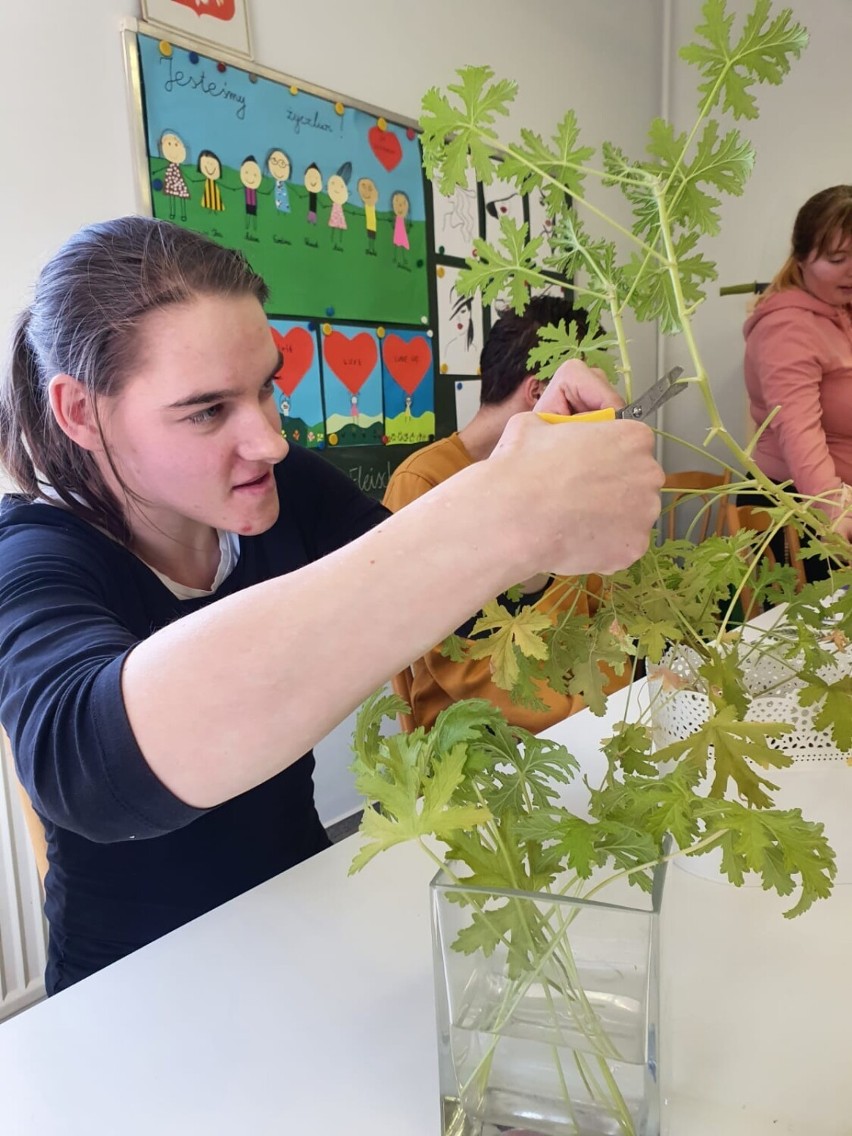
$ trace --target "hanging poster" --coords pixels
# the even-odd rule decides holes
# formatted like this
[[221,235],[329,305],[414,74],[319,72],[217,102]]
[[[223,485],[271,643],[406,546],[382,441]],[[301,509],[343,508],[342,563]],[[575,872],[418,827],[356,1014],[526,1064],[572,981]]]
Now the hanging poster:
[[433,362],[431,340],[424,332],[387,331],[381,341],[384,378],[385,434],[388,444],[424,443],[435,438],[435,426],[434,383],[430,381],[433,371]]
[[425,194],[417,132],[368,113],[178,46],[139,34],[138,43],[153,215],[190,227],[227,246],[240,249],[271,290],[267,308],[271,315],[420,325],[429,315]]
[[461,295],[456,286],[461,269],[448,265],[439,265],[436,270],[437,284],[439,359],[441,373],[455,375],[476,375],[479,370],[480,355],[483,344],[483,323],[481,297],[478,293],[472,296]]
[[336,329],[326,324],[322,335],[323,390],[326,413],[326,434],[329,445],[345,447],[353,446],[382,445],[384,433],[383,395],[378,336],[374,328],[351,326]]
[[165,28],[184,33],[194,38],[250,58],[251,52],[247,8],[247,0],[141,0],[144,18]]
[[270,324],[273,339],[281,354],[282,365],[274,377],[276,403],[280,415],[282,436],[288,440],[312,448],[322,448],[325,443],[325,425],[322,395],[321,372],[316,333],[308,323],[273,319]]

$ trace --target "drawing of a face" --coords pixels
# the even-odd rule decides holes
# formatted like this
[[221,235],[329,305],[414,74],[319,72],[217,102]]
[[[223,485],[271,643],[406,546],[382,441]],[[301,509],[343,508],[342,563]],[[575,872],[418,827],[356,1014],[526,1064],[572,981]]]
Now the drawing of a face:
[[454,288],[451,288],[451,297],[455,297],[451,311],[451,316],[453,329],[463,340],[467,347],[471,346],[474,337],[473,314],[473,297],[458,296]]
[[366,177],[358,180],[357,189],[360,197],[365,206],[375,206],[378,200],[378,190],[372,179]]
[[271,151],[267,159],[267,165],[271,176],[278,181],[285,181],[290,177],[291,169],[291,164],[286,154],[281,149],[276,149]]
[[409,201],[407,195],[401,191],[397,191],[392,195],[391,202],[392,209],[395,215],[403,218],[407,216],[409,211]]
[[180,164],[186,160],[186,149],[184,144],[178,135],[172,132],[164,132],[160,140],[160,148],[163,156],[168,162]]
[[200,154],[198,167],[200,172],[207,178],[214,181],[218,180],[221,176],[221,164],[218,158],[210,150],[205,150]]
[[330,176],[328,183],[327,192],[329,197],[334,203],[342,205],[348,201],[348,188],[342,177],[337,174]]
[[323,185],[322,176],[317,166],[313,163],[305,170],[304,182],[305,188],[312,193],[317,193],[321,191]]
[[250,157],[245,159],[240,168],[240,179],[243,185],[250,189],[256,189],[261,185],[262,175],[259,165],[254,158]]

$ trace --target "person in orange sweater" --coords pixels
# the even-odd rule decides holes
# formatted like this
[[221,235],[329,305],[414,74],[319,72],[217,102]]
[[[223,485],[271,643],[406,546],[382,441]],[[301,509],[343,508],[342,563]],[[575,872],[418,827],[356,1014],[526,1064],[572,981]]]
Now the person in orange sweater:
[[[480,406],[474,418],[463,429],[420,449],[403,461],[392,475],[382,503],[394,513],[464,469],[490,456],[511,416],[532,410],[547,385],[527,365],[528,354],[538,343],[539,327],[575,320],[579,339],[587,333],[586,313],[560,297],[544,296],[533,298],[521,316],[507,309],[493,326],[480,356],[481,387]],[[546,709],[536,710],[513,702],[509,693],[493,683],[489,658],[455,662],[441,653],[440,643],[394,679],[394,689],[406,699],[412,711],[405,725],[431,727],[442,710],[458,700],[483,697],[498,707],[510,723],[538,733],[585,706],[580,696],[557,693],[542,681],[536,690]],[[569,609],[580,615],[589,613],[588,595],[566,588],[565,581],[544,575],[526,581],[519,601],[500,596],[501,604],[511,610],[530,605],[551,618]],[[463,638],[469,638],[477,616],[456,631]],[[625,684],[608,671],[608,691]]]
[[[752,418],[759,427],[775,408],[779,408],[757,440],[754,457],[761,470],[776,483],[791,480],[796,492],[815,501],[843,536],[852,540],[852,489],[852,337],[852,185],[838,185],[815,194],[799,210],[793,228],[791,253],[745,324],[745,380]],[[825,561],[804,559],[805,571],[812,579],[825,574]],[[740,504],[766,504],[767,498],[752,494],[739,496]]]

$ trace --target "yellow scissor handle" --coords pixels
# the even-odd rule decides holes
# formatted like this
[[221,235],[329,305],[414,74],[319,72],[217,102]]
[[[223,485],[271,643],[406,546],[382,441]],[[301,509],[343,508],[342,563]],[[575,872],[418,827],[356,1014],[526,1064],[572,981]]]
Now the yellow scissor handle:
[[598,410],[580,413],[573,415],[563,415],[545,412],[536,412],[540,418],[549,423],[573,423],[613,421],[617,417],[614,408],[604,408]]

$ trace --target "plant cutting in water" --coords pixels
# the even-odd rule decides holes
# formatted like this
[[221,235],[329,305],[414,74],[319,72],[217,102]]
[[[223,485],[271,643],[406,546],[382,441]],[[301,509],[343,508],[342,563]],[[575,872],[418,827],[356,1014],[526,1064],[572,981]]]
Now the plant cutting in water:
[[[507,974],[492,1027],[495,1038],[532,989],[551,1016],[552,1059],[563,1093],[561,1132],[611,1131],[627,1136],[646,1130],[611,1073],[619,1047],[579,981],[569,933],[578,915],[562,899],[594,896],[615,878],[651,893],[655,867],[671,856],[721,850],[723,871],[735,885],[755,871],[764,887],[791,899],[786,917],[799,915],[830,892],[836,864],[821,824],[773,804],[773,772],[791,763],[781,748],[790,721],[750,722],[749,660],[770,652],[783,669],[779,685],[795,674],[800,705],[813,708],[815,725],[843,752],[852,751],[852,678],[827,671],[852,634],[850,545],[831,530],[818,505],[768,480],[722,422],[692,329],[692,318],[717,270],[698,245],[719,230],[719,193],[742,194],[755,156],[750,143],[722,119],[756,118],[755,86],[780,83],[808,39],[788,8],[773,13],[770,0],[757,0],[738,29],[723,0],[706,0],[696,38],[679,53],[701,76],[696,122],[682,134],[660,117],[649,126],[646,158],[635,161],[607,141],[596,151],[582,141],[574,112],[565,113],[551,142],[526,129],[515,144],[501,143],[494,122],[507,112],[516,88],[484,67],[466,67],[445,93],[432,88],[423,99],[422,140],[426,172],[444,195],[464,184],[468,166],[485,185],[498,175],[523,193],[540,192],[552,225],[549,255],[525,225],[503,217],[498,247],[480,240],[457,287],[488,304],[505,295],[519,312],[537,286],[565,281],[589,313],[589,333],[578,338],[576,325],[545,328],[529,360],[546,377],[571,356],[607,368],[629,401],[636,394],[624,319],[626,311],[678,338],[691,396],[704,406],[707,422],[706,446],[721,442],[729,481],[718,496],[755,488],[774,500],[769,531],[656,543],[634,566],[603,581],[564,580],[565,595],[593,594],[592,616],[568,608],[553,623],[531,607],[512,613],[497,600],[485,607],[468,642],[451,636],[443,649],[452,658],[489,657],[495,681],[521,703],[539,707],[535,684],[543,679],[557,691],[580,694],[597,715],[606,709],[604,664],[622,675],[641,658],[660,665],[666,651],[690,653],[693,679],[710,700],[707,720],[690,735],[655,752],[648,716],[633,707],[603,746],[607,769],[600,784],[588,787],[588,814],[578,816],[559,802],[580,765],[562,746],[511,727],[488,702],[461,702],[442,713],[432,731],[382,736],[382,722],[406,708],[396,696],[376,695],[361,708],[353,745],[358,790],[377,807],[364,810],[362,846],[352,870],[399,842],[415,839],[442,868],[468,918],[451,945],[461,955],[503,956]],[[768,564],[764,554],[774,532],[788,525],[809,534],[808,554],[828,560],[829,579],[794,592],[792,568]],[[738,600],[747,586],[759,603],[787,601],[784,633],[740,639]],[[633,225],[624,228],[585,198],[585,184],[591,177],[628,199]],[[499,1046],[482,1050],[466,1083],[483,1100]],[[589,214],[613,227],[619,242],[590,235],[584,221]],[[658,675],[673,690],[685,684],[683,669],[663,666]],[[596,1128],[589,1118],[591,1105],[612,1126]],[[533,893],[550,903],[523,902],[516,893]],[[582,1035],[584,1049],[558,1039]],[[446,846],[442,862],[430,837]],[[493,891],[515,893],[495,902]]]

